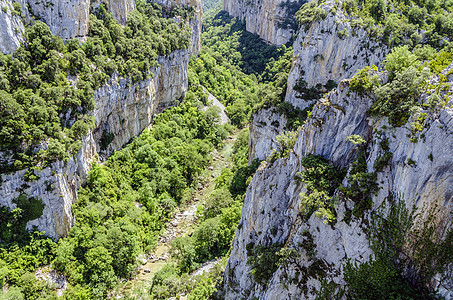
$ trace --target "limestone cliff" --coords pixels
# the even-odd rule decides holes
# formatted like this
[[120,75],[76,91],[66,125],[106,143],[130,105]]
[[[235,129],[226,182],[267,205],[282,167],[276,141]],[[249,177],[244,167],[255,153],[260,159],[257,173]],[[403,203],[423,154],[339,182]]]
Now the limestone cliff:
[[[41,218],[28,222],[27,227],[37,226],[39,230],[45,231],[48,236],[58,238],[66,235],[74,222],[70,206],[77,200],[77,189],[85,182],[88,171],[92,162],[97,161],[99,153],[104,157],[113,151],[119,149],[132,138],[148,127],[154,116],[162,109],[173,104],[174,100],[183,98],[187,89],[189,52],[185,50],[179,50],[166,57],[159,57],[159,67],[153,70],[154,78],[134,84],[128,79],[113,77],[109,83],[95,91],[96,110],[92,113],[96,119],[96,128],[85,137],[82,142],[82,148],[75,157],[71,158],[67,164],[61,162],[55,163],[50,167],[35,173],[40,178],[33,182],[26,183],[23,176],[26,170],[2,176],[2,183],[0,187],[0,205],[12,208],[16,207],[12,200],[20,194],[23,186],[29,186],[22,191],[31,196],[36,196],[44,201],[45,207]],[[100,148],[100,141],[102,136],[107,131],[115,137],[105,150]]]
[[303,109],[313,102],[311,99],[301,99],[299,92],[293,89],[297,83],[305,82],[307,88],[315,87],[317,84],[326,85],[329,79],[336,83],[344,79],[352,77],[358,69],[374,64],[378,65],[386,56],[389,50],[384,44],[374,41],[363,28],[353,28],[341,9],[336,9],[331,12],[334,5],[334,1],[328,1],[320,6],[329,13],[326,18],[317,22],[313,22],[308,28],[302,26],[293,45],[293,63],[289,74],[287,91],[285,101]]
[[285,116],[278,113],[275,108],[271,108],[267,109],[263,109],[254,114],[251,124],[249,126],[249,158],[248,156],[249,163],[257,158],[263,161],[271,153],[273,149],[278,149],[278,145],[274,138],[279,134],[284,131],[285,123],[286,123]]
[[246,23],[246,30],[252,33],[256,33],[262,38],[273,44],[280,45],[285,44],[290,41],[297,28],[297,24],[295,20],[295,13],[302,3],[302,1],[294,0],[225,0],[223,3],[223,9],[233,16],[238,18]]
[[[18,1],[22,7],[22,14],[26,23],[33,19],[38,19],[46,23],[50,28],[53,34],[66,39],[78,38],[82,40],[87,36],[89,27],[89,18],[90,8],[98,6],[102,2],[106,4],[108,10],[120,24],[126,24],[127,14],[135,9],[135,0],[109,0],[105,1],[95,0],[81,0],[69,1],[55,0],[45,1],[22,0]],[[19,17],[12,14],[13,9],[11,0],[1,0],[0,6],[6,8],[0,12],[0,50],[4,53],[11,53],[18,48],[22,39],[22,34],[24,30],[24,26]],[[163,5],[190,5],[194,7],[196,12],[194,17],[190,22],[192,30],[192,38],[191,53],[197,55],[200,50],[200,44],[202,13],[202,1],[196,0],[189,1],[154,1]]]
[[[374,64],[378,65],[390,51],[384,44],[372,40],[364,28],[352,28],[350,23],[345,16],[342,10],[336,7],[334,12],[330,12],[334,5],[334,1],[327,1],[320,6],[328,12],[327,17],[319,21],[300,27],[293,45],[293,59],[291,69],[288,77],[285,101],[290,103],[295,107],[303,109],[314,103],[314,99],[306,99],[296,87],[304,85],[306,89],[316,88],[319,94],[326,93],[329,81],[336,84],[344,79],[351,78],[358,69]],[[250,139],[251,147],[251,159],[267,157],[273,150],[267,146],[275,142],[275,136],[282,132],[270,129],[260,129],[269,133],[274,132],[274,134],[268,134],[266,139],[255,139],[255,143]],[[274,142],[261,145],[257,143],[269,140]],[[265,20],[260,20],[265,24],[259,25],[264,27],[268,26]],[[264,152],[252,151],[258,149]],[[266,114],[265,111],[259,114]],[[281,118],[280,122],[285,121]]]
[[13,13],[14,9],[11,1],[7,0],[1,0],[0,3],[0,51],[4,53],[11,53],[19,47],[22,40],[22,32],[24,31],[24,27],[20,17]]
[[[363,219],[346,217],[346,211],[352,208],[353,202],[345,199],[336,205],[337,222],[333,225],[327,225],[313,214],[307,221],[303,220],[300,211],[301,200],[299,194],[307,191],[298,174],[302,170],[301,159],[308,154],[321,155],[337,166],[349,168],[357,153],[356,146],[345,139],[355,133],[368,141],[367,169],[371,172],[378,156],[383,153],[379,141],[383,138],[388,138],[391,157],[386,167],[378,173],[379,193],[372,198],[374,210],[392,193],[401,194],[408,208],[414,203],[421,213],[418,220],[423,221],[429,210],[437,205],[439,209],[435,222],[451,228],[453,204],[453,163],[450,158],[453,151],[453,111],[449,106],[434,112],[429,112],[425,128],[419,135],[424,138],[415,143],[407,136],[409,124],[398,128],[391,128],[384,119],[369,118],[366,113],[373,101],[367,97],[351,92],[346,81],[315,105],[311,116],[300,132],[292,153],[286,158],[279,159],[272,163],[263,163],[256,173],[247,191],[240,221],[224,278],[225,299],[243,298],[248,299],[314,299],[321,286],[321,280],[325,279],[338,288],[344,287],[343,266],[348,258],[362,262],[367,260],[371,253],[364,229],[370,214],[365,213]],[[257,284],[250,273],[251,269],[247,262],[250,249],[255,245],[271,246],[280,243],[288,249],[295,249],[298,254],[288,263],[277,268],[265,286]],[[432,283],[447,300],[453,297],[452,274],[437,275]],[[345,178],[343,185],[349,185]],[[337,191],[337,196],[341,198],[341,194]]]

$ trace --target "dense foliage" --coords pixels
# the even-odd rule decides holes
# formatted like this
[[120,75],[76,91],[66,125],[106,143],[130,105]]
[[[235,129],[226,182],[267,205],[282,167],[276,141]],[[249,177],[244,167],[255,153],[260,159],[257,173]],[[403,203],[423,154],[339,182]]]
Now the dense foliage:
[[301,164],[304,169],[301,173],[301,180],[306,183],[307,192],[300,195],[301,203],[301,211],[308,219],[314,211],[317,217],[324,218],[326,223],[334,223],[335,221],[336,215],[334,207],[336,203],[332,197],[335,191],[341,183],[346,173],[344,169],[336,168],[324,158],[320,156],[315,156],[310,154],[302,159]]
[[179,106],[167,110],[157,117],[151,130],[147,130],[123,150],[115,152],[104,165],[93,166],[89,174],[87,185],[79,190],[78,201],[73,208],[77,222],[71,230],[68,238],[60,240],[56,253],[55,267],[66,274],[73,285],[79,284],[92,286],[94,296],[100,297],[121,278],[128,278],[136,266],[135,258],[142,251],[151,249],[160,230],[175,206],[182,202],[184,195],[190,195],[190,189],[197,180],[199,174],[210,160],[210,151],[226,136],[226,132],[222,126],[216,125],[217,115],[211,109],[204,112],[199,109],[200,102],[187,100]]
[[[215,179],[215,188],[209,195],[202,211],[200,211],[201,217],[198,225],[193,233],[175,239],[171,245],[172,262],[155,274],[151,291],[154,298],[161,299],[166,299],[180,292],[188,292],[186,286],[190,281],[187,274],[200,267],[202,263],[228,255],[240,217],[241,210],[246,188],[260,162],[255,162],[248,167],[247,161],[248,151],[248,128],[240,132],[234,145],[232,155],[233,169],[226,168],[221,171],[221,175]],[[203,280],[196,285],[207,285]],[[216,278],[211,276],[212,281]]]
[[[385,82],[381,82],[382,72],[378,71],[377,67],[372,68],[368,67],[358,71],[350,81],[351,90],[362,94],[366,93],[373,96],[376,100],[369,112],[372,116],[385,116],[389,118],[389,123],[395,126],[400,126],[406,123],[413,113],[422,109],[433,109],[439,105],[445,105],[448,101],[448,95],[445,93],[449,86],[446,79],[446,74],[441,73],[451,62],[453,58],[452,52],[445,50],[437,51],[429,46],[417,47],[411,52],[406,44],[405,46],[395,47],[391,53],[387,56],[383,63],[384,68],[389,79]],[[437,77],[437,84],[431,84],[430,80]],[[430,97],[421,97],[424,92]],[[424,124],[413,124],[419,127]]]
[[[44,167],[56,160],[66,160],[80,148],[81,144],[80,138],[94,125],[94,120],[89,114],[94,108],[93,90],[106,82],[115,73],[129,77],[132,82],[152,77],[151,68],[157,65],[157,55],[166,55],[175,50],[189,47],[190,30],[183,22],[177,23],[171,17],[178,15],[188,18],[192,15],[193,8],[169,10],[152,3],[137,0],[137,10],[128,15],[127,26],[121,26],[106,10],[103,4],[89,17],[89,36],[86,42],[79,46],[79,40],[70,40],[64,43],[61,38],[53,35],[45,23],[38,21],[26,28],[24,44],[12,55],[0,55],[0,150],[5,151],[12,157],[0,163],[0,172],[8,172],[25,168],[39,166]],[[47,149],[40,146],[43,141],[47,142]]]
[[[384,202],[380,207],[373,212],[367,233],[374,256],[367,261],[361,264],[349,261],[345,266],[345,278],[348,284],[348,292],[350,297],[364,299],[388,298],[403,299],[437,299],[428,288],[434,275],[442,273],[452,258],[453,231],[446,231],[446,225],[442,225],[436,229],[437,208],[435,207],[423,213],[426,217],[421,217],[414,208],[408,209],[404,200],[399,195],[392,195],[388,202]],[[409,268],[413,272],[406,272]]]
[[323,1],[311,1],[302,5],[296,16],[299,23],[307,31],[312,23],[324,19],[330,14],[335,15],[338,10],[342,10],[346,18],[350,23],[353,31],[349,33],[347,28],[337,31],[340,38],[355,34],[355,31],[365,27],[371,39],[378,40],[391,47],[406,44],[413,47],[421,42],[426,43],[436,48],[442,47],[449,44],[453,37],[453,6],[450,1],[438,0],[425,1],[411,0],[402,1],[394,0],[390,1],[378,0],[367,1],[353,0],[348,0],[344,1],[335,1],[334,5],[330,7]]
[[252,112],[264,106],[277,105],[283,101],[286,90],[286,83],[291,63],[291,57],[292,49],[285,46],[277,47],[268,45],[256,35],[246,32],[244,24],[236,19],[231,17],[225,12],[221,12],[209,19],[205,19],[204,22],[202,39],[203,43],[203,50],[197,59],[191,61],[191,65],[196,74],[197,80],[225,105],[232,124],[242,126],[248,122]]
[[13,200],[17,207],[11,211],[6,207],[0,207],[0,286],[11,285],[7,293],[3,295],[6,299],[35,299],[40,295],[56,295],[54,288],[44,283],[37,280],[34,275],[35,270],[39,267],[50,263],[54,256],[55,244],[50,238],[45,237],[43,232],[34,231],[30,233],[26,228],[26,223],[41,216],[44,206],[41,200],[23,194]]

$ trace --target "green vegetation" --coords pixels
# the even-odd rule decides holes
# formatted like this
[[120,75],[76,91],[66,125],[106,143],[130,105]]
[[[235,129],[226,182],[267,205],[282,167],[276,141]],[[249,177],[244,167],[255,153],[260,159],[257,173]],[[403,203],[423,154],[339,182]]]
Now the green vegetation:
[[[438,105],[444,105],[443,96],[450,85],[446,82],[446,76],[440,73],[449,65],[452,60],[452,56],[450,52],[442,51],[437,52],[429,46],[418,47],[411,52],[407,45],[400,47],[396,47],[384,60],[383,64],[388,76],[388,80],[381,83],[379,79],[382,73],[374,66],[372,68],[368,67],[358,71],[350,81],[351,90],[362,94],[366,93],[374,96],[375,101],[369,112],[373,116],[383,116],[388,117],[389,123],[394,126],[401,126],[406,123],[414,112],[418,112],[416,120],[411,123],[411,140],[416,143],[418,139],[415,135],[424,128],[424,122],[427,115],[423,112],[419,113],[420,109],[433,109]],[[435,76],[438,77],[440,82],[435,85],[431,85],[429,80]],[[431,96],[423,102],[420,100],[422,93],[427,93]]]
[[328,13],[321,8],[323,1],[311,2],[303,5],[297,14],[300,24],[305,25],[306,31],[311,23],[326,17],[330,13],[335,14],[337,10],[342,9],[354,30],[361,28],[365,28],[371,38],[382,42],[388,46],[392,47],[405,44],[413,48],[422,41],[436,48],[448,45],[452,39],[453,35],[453,6],[451,2],[442,0],[422,1],[415,0],[401,1],[391,1],[375,0],[366,2],[355,0],[347,0],[340,2],[338,0]]
[[355,135],[348,137],[348,140],[357,145],[358,145],[358,149],[356,158],[349,170],[347,179],[348,185],[346,186],[341,185],[339,189],[345,197],[352,200],[355,204],[351,214],[358,218],[362,217],[364,212],[372,208],[372,195],[377,193],[379,187],[377,183],[377,176],[376,172],[368,172],[367,161],[367,142],[362,137]]
[[329,13],[320,7],[324,1],[315,0],[317,1],[311,1],[303,4],[299,10],[296,14],[296,18],[299,24],[303,26],[306,32],[308,30],[312,23],[320,21],[326,18]]
[[[312,87],[308,88],[308,83],[302,78],[303,74],[301,76],[296,83],[293,88],[297,93],[296,97],[308,101],[317,100],[321,98],[323,94],[327,93],[337,86],[337,85],[333,80],[329,80],[325,85],[319,83]],[[320,55],[320,59],[323,59],[322,55]]]
[[[209,152],[226,137],[227,132],[224,127],[216,124],[217,118],[210,109],[204,112],[199,109],[201,104],[196,97],[197,87],[192,86],[186,101],[178,107],[168,109],[157,117],[151,130],[147,130],[124,149],[116,152],[102,165],[94,165],[89,173],[87,184],[78,191],[78,202],[72,207],[76,221],[67,238],[61,238],[57,245],[49,239],[45,239],[36,233],[28,235],[25,230],[25,223],[40,216],[43,208],[41,203],[22,195],[18,200],[18,208],[10,212],[4,208],[2,212],[2,218],[8,221],[2,224],[3,231],[2,241],[8,239],[16,241],[30,237],[28,244],[8,247],[2,259],[8,262],[9,273],[4,280],[11,286],[20,286],[20,277],[27,271],[33,271],[39,266],[53,261],[53,266],[59,271],[66,275],[72,287],[67,293],[79,294],[88,292],[89,298],[104,298],[108,290],[114,286],[120,278],[130,278],[136,267],[136,258],[139,253],[152,248],[164,223],[170,217],[174,207],[184,200],[184,196],[190,193],[202,169],[206,167],[210,159]],[[229,244],[240,213],[240,206],[234,206],[222,216],[217,219],[228,228],[227,244]],[[17,266],[16,259],[22,264]]]
[[[249,166],[247,165],[248,143],[248,129],[244,129],[240,133],[233,147],[233,170],[227,168],[223,169],[220,176],[215,179],[215,188],[208,197],[204,206],[198,226],[193,233],[175,239],[171,245],[172,262],[168,263],[163,269],[155,274],[151,291],[154,298],[159,299],[165,299],[180,293],[187,293],[192,290],[191,295],[201,286],[214,289],[214,282],[219,278],[219,274],[215,276],[208,275],[208,279],[199,281],[195,284],[187,277],[189,273],[200,267],[202,263],[218,258],[224,258],[225,262],[238,224],[246,188],[253,174],[260,163],[256,162]],[[198,286],[187,290],[186,285]],[[211,280],[210,284],[205,282]]]
[[379,69],[374,65],[371,67],[366,67],[357,71],[357,73],[350,80],[350,89],[362,95],[368,92],[372,92],[375,87],[379,85],[379,77],[377,74]]
[[[423,219],[416,220],[422,216],[417,214],[414,207],[410,212],[405,205],[405,201],[397,197],[390,200],[373,212],[370,225],[367,233],[374,256],[360,265],[356,262],[349,261],[345,266],[345,278],[348,284],[349,296],[353,298],[367,299],[386,298],[392,297],[396,299],[435,299],[432,291],[426,288],[435,274],[443,272],[447,264],[451,262],[453,237],[452,231],[445,232],[445,225],[436,228],[437,208],[431,209]],[[411,273],[405,272],[408,268],[413,269]],[[401,275],[406,274],[407,278]]]
[[283,246],[282,244],[278,243],[272,244],[269,246],[256,245],[252,243],[247,245],[247,264],[251,266],[251,270],[250,272],[253,278],[257,283],[265,285],[275,272],[279,265],[280,256],[279,253]]
[[252,113],[264,107],[277,106],[284,100],[286,89],[286,83],[292,59],[292,49],[284,46],[277,48],[264,43],[258,36],[245,31],[245,25],[236,19],[231,17],[225,12],[221,12],[212,17],[204,20],[202,39],[203,43],[202,51],[198,58],[191,61],[191,67],[196,72],[195,80],[204,86],[225,105],[232,124],[242,126],[248,122]]
[[174,207],[183,201],[183,197],[189,194],[202,170],[210,160],[209,154],[215,145],[219,144],[226,136],[227,132],[222,126],[217,125],[209,110],[204,112],[199,109],[200,103],[195,99],[169,109],[157,116],[152,129],[144,132],[123,150],[115,152],[104,165],[94,165],[89,173],[87,185],[79,190],[78,202],[72,207],[77,221],[68,237],[59,241],[54,264],[57,269],[67,275],[72,285],[89,286],[96,298],[102,298],[109,289],[121,278],[129,278],[136,266],[136,258],[139,253],[151,249],[165,221],[170,217]]
[[300,194],[301,203],[300,206],[301,211],[307,220],[314,211],[317,217],[324,218],[326,223],[334,224],[336,220],[334,207],[336,203],[333,196],[335,191],[340,185],[346,173],[343,169],[336,168],[321,156],[316,156],[309,154],[303,158],[301,164],[304,169],[301,173],[301,180],[307,184],[306,186],[307,192]]
[[[151,68],[157,65],[157,55],[166,55],[175,50],[187,48],[190,40],[190,31],[184,22],[177,23],[171,18],[177,15],[187,18],[191,17],[194,8],[174,9],[165,9],[153,3],[137,1],[137,10],[129,15],[126,27],[119,25],[102,3],[90,18],[88,40],[80,46],[78,40],[70,40],[64,43],[61,38],[53,35],[47,25],[39,21],[26,28],[24,44],[12,55],[0,55],[0,149],[13,157],[7,161],[0,161],[0,172],[10,172],[39,165],[45,167],[55,160],[67,161],[70,155],[76,153],[81,145],[80,138],[93,128],[94,120],[88,113],[94,109],[93,90],[107,82],[116,71],[120,76],[129,77],[133,83],[151,77]],[[48,150],[41,149],[40,143],[47,140]]]
[[43,232],[39,232],[34,229],[31,233],[26,228],[26,223],[41,216],[44,206],[41,200],[34,197],[29,197],[24,194],[22,194],[12,201],[18,207],[10,211],[7,207],[0,207],[0,284],[2,287],[6,284],[10,286],[9,291],[1,296],[7,299],[36,299],[40,295],[52,295],[56,296],[55,288],[37,280],[34,275],[35,270],[39,267],[50,263],[54,256],[55,244],[50,238],[45,237]]

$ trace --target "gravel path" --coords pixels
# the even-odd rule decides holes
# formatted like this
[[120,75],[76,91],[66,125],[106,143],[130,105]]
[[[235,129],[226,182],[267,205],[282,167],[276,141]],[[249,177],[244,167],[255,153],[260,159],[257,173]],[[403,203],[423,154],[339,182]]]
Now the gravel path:
[[[206,88],[202,87],[205,92],[208,96],[208,103],[212,103],[211,107],[212,106],[216,106],[220,108],[220,113],[219,111],[220,119],[220,123],[221,125],[225,124],[229,122],[229,119],[225,111],[225,107],[224,106],[215,96],[210,93],[209,92]],[[203,110],[207,110],[210,106],[206,106],[208,107],[204,107]]]

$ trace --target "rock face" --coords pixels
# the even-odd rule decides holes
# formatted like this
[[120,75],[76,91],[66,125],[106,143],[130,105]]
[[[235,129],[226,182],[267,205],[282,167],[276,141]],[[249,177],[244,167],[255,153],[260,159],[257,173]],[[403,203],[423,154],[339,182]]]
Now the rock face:
[[[53,0],[47,1],[19,0],[22,7],[22,13],[28,23],[33,17],[41,20],[47,24],[54,35],[57,35],[64,39],[78,38],[82,40],[87,36],[89,27],[89,19],[90,7],[97,7],[101,2],[100,0],[79,0],[71,1]],[[0,10],[0,51],[10,54],[14,52],[20,45],[24,28],[23,24],[18,16],[14,16],[10,11],[13,11],[11,0],[0,0],[0,6],[9,9],[5,12]],[[190,51],[193,55],[197,55],[200,50],[201,23],[202,21],[202,1],[198,0],[186,0],[176,1],[159,0],[154,2],[164,5],[192,5],[195,9],[195,17],[189,22],[192,29],[192,43]],[[127,14],[135,9],[135,0],[108,0],[102,2],[105,3],[115,19],[121,24],[126,25]]]
[[329,12],[325,19],[311,24],[306,31],[304,26],[301,27],[293,46],[293,61],[290,73],[288,79],[288,86],[285,100],[295,106],[302,108],[308,107],[314,101],[307,101],[299,98],[298,92],[294,90],[294,86],[301,80],[305,81],[308,88],[316,86],[318,84],[325,85],[330,79],[337,83],[344,79],[351,78],[358,69],[374,64],[379,65],[388,53],[389,49],[381,43],[373,41],[368,34],[363,28],[352,28],[350,24],[346,19],[341,9],[337,9],[334,14],[330,11],[335,2],[328,1],[320,7]]
[[297,24],[295,20],[295,13],[302,4],[302,1],[294,0],[290,0],[286,1],[282,0],[224,0],[223,5],[223,9],[233,16],[238,18],[246,23],[246,30],[252,33],[256,33],[262,38],[273,44],[280,45],[285,44],[290,41],[297,28]]
[[[114,75],[109,83],[94,92],[96,108],[93,114],[96,119],[96,128],[83,138],[81,151],[66,164],[59,162],[35,174],[39,176],[39,180],[29,183],[24,181],[25,170],[2,176],[0,187],[0,205],[15,208],[14,199],[22,193],[39,197],[45,206],[42,217],[29,222],[27,228],[36,227],[54,239],[67,235],[74,221],[70,208],[77,198],[77,189],[85,182],[88,171],[92,162],[97,160],[98,153],[104,158],[121,147],[149,126],[154,116],[164,108],[173,104],[175,100],[183,99],[187,90],[188,80],[188,64],[190,55],[197,55],[200,50],[201,20],[202,2],[197,0],[181,1],[162,1],[160,5],[192,5],[195,9],[194,17],[190,21],[192,32],[192,43],[189,49],[176,51],[165,57],[158,57],[159,66],[152,71],[154,78],[134,84],[129,80]],[[22,14],[29,20],[32,15],[39,18],[48,24],[52,32],[64,39],[75,38],[83,38],[88,32],[88,21],[90,6],[99,5],[100,1],[79,0],[68,2],[57,0],[52,0],[45,2],[22,1]],[[0,11],[0,50],[5,53],[12,53],[20,44],[24,27],[20,18],[12,14],[12,3],[8,0],[0,0],[5,9]],[[135,8],[135,0],[110,0],[105,2],[113,15],[121,24],[125,24],[127,14]],[[113,134],[113,139],[106,149],[101,149],[100,140],[105,133]],[[23,7],[30,7],[26,12]]]
[[[290,103],[295,107],[303,109],[314,103],[313,99],[302,99],[300,93],[293,88],[305,80],[306,88],[311,88],[321,84],[320,93],[328,91],[324,87],[330,80],[338,84],[343,79],[351,78],[358,69],[374,64],[379,65],[390,50],[384,45],[370,39],[367,32],[361,28],[352,28],[341,9],[337,9],[335,13],[329,13],[335,2],[329,0],[320,6],[329,12],[325,19],[313,23],[306,28],[302,26],[299,30],[293,45],[293,59],[291,69],[288,77],[285,101]],[[250,153],[259,158],[267,157],[271,152],[270,144],[275,144],[275,136],[282,132],[276,131],[272,128],[260,130],[275,134],[267,135],[266,139],[255,138],[255,144],[250,144]],[[349,33],[344,37],[339,33],[345,30]],[[264,24],[265,20],[261,19]]]
[[[256,173],[247,191],[241,218],[225,273],[224,284],[226,300],[241,297],[248,299],[314,299],[321,286],[321,279],[325,278],[339,287],[344,286],[343,267],[348,258],[362,262],[367,260],[371,253],[366,236],[363,230],[365,222],[354,217],[349,223],[345,222],[345,211],[352,208],[353,202],[347,199],[336,205],[337,221],[333,226],[324,224],[321,219],[313,215],[305,223],[300,214],[300,193],[306,192],[306,185],[295,175],[302,170],[301,159],[308,154],[321,155],[337,166],[349,167],[356,156],[356,146],[346,141],[346,137],[356,133],[369,141],[367,165],[371,173],[378,156],[383,153],[378,141],[388,137],[390,150],[393,154],[387,167],[378,173],[379,193],[373,197],[373,208],[378,207],[391,192],[401,194],[408,208],[414,203],[421,213],[418,220],[423,221],[429,210],[437,205],[439,209],[435,222],[451,228],[453,203],[453,182],[451,154],[453,150],[453,110],[448,107],[436,112],[430,112],[427,121],[428,126],[419,134],[425,138],[414,144],[407,136],[409,124],[399,128],[389,129],[385,119],[371,119],[366,114],[373,101],[349,91],[347,82],[342,82],[339,87],[315,105],[311,116],[300,132],[292,154],[269,164],[263,163]],[[247,265],[248,251],[253,245],[269,246],[277,242],[297,251],[298,255],[286,265],[277,268],[265,287],[256,283],[250,273],[251,267]],[[447,300],[453,297],[452,274],[443,274],[446,279],[432,282]],[[346,178],[342,184],[348,185]],[[370,217],[366,212],[364,219]],[[408,163],[411,158],[415,163]]]
[[24,27],[20,17],[13,14],[13,10],[12,1],[6,0],[1,0],[0,3],[0,51],[3,53],[11,53],[19,47],[22,40],[22,32],[24,31]]
[[285,116],[278,113],[275,108],[270,108],[268,109],[262,109],[253,115],[253,119],[249,127],[249,155],[248,160],[250,164],[255,159],[264,160],[271,153],[273,149],[278,149],[278,145],[275,138],[279,133],[283,132],[286,122]]
[[[105,155],[119,149],[132,138],[137,135],[151,123],[153,116],[164,108],[173,104],[174,100],[183,98],[187,89],[189,54],[187,50],[180,50],[174,52],[167,57],[159,57],[159,66],[154,71],[154,78],[134,84],[127,79],[115,77],[106,85],[95,91],[96,110],[92,113],[96,119],[96,128],[85,137],[82,142],[82,148],[75,157],[70,159],[66,165],[61,162],[55,163],[50,167],[35,173],[40,179],[30,183],[25,182],[23,176],[26,170],[2,176],[3,181],[0,187],[0,205],[14,208],[15,204],[11,201],[19,195],[24,184],[29,186],[22,191],[29,195],[39,197],[45,206],[42,216],[38,219],[31,221],[27,224],[28,229],[36,226],[49,236],[56,239],[66,235],[74,222],[70,208],[77,198],[77,189],[85,182],[88,171],[92,162],[97,160],[97,153]],[[115,137],[104,152],[100,150],[100,140],[105,131],[112,133]]]
[[29,20],[33,15],[47,24],[54,35],[57,35],[64,39],[79,38],[85,37],[88,33],[88,23],[90,8],[90,0],[63,1],[59,0],[41,1],[32,1],[24,0],[21,2],[23,10]]

